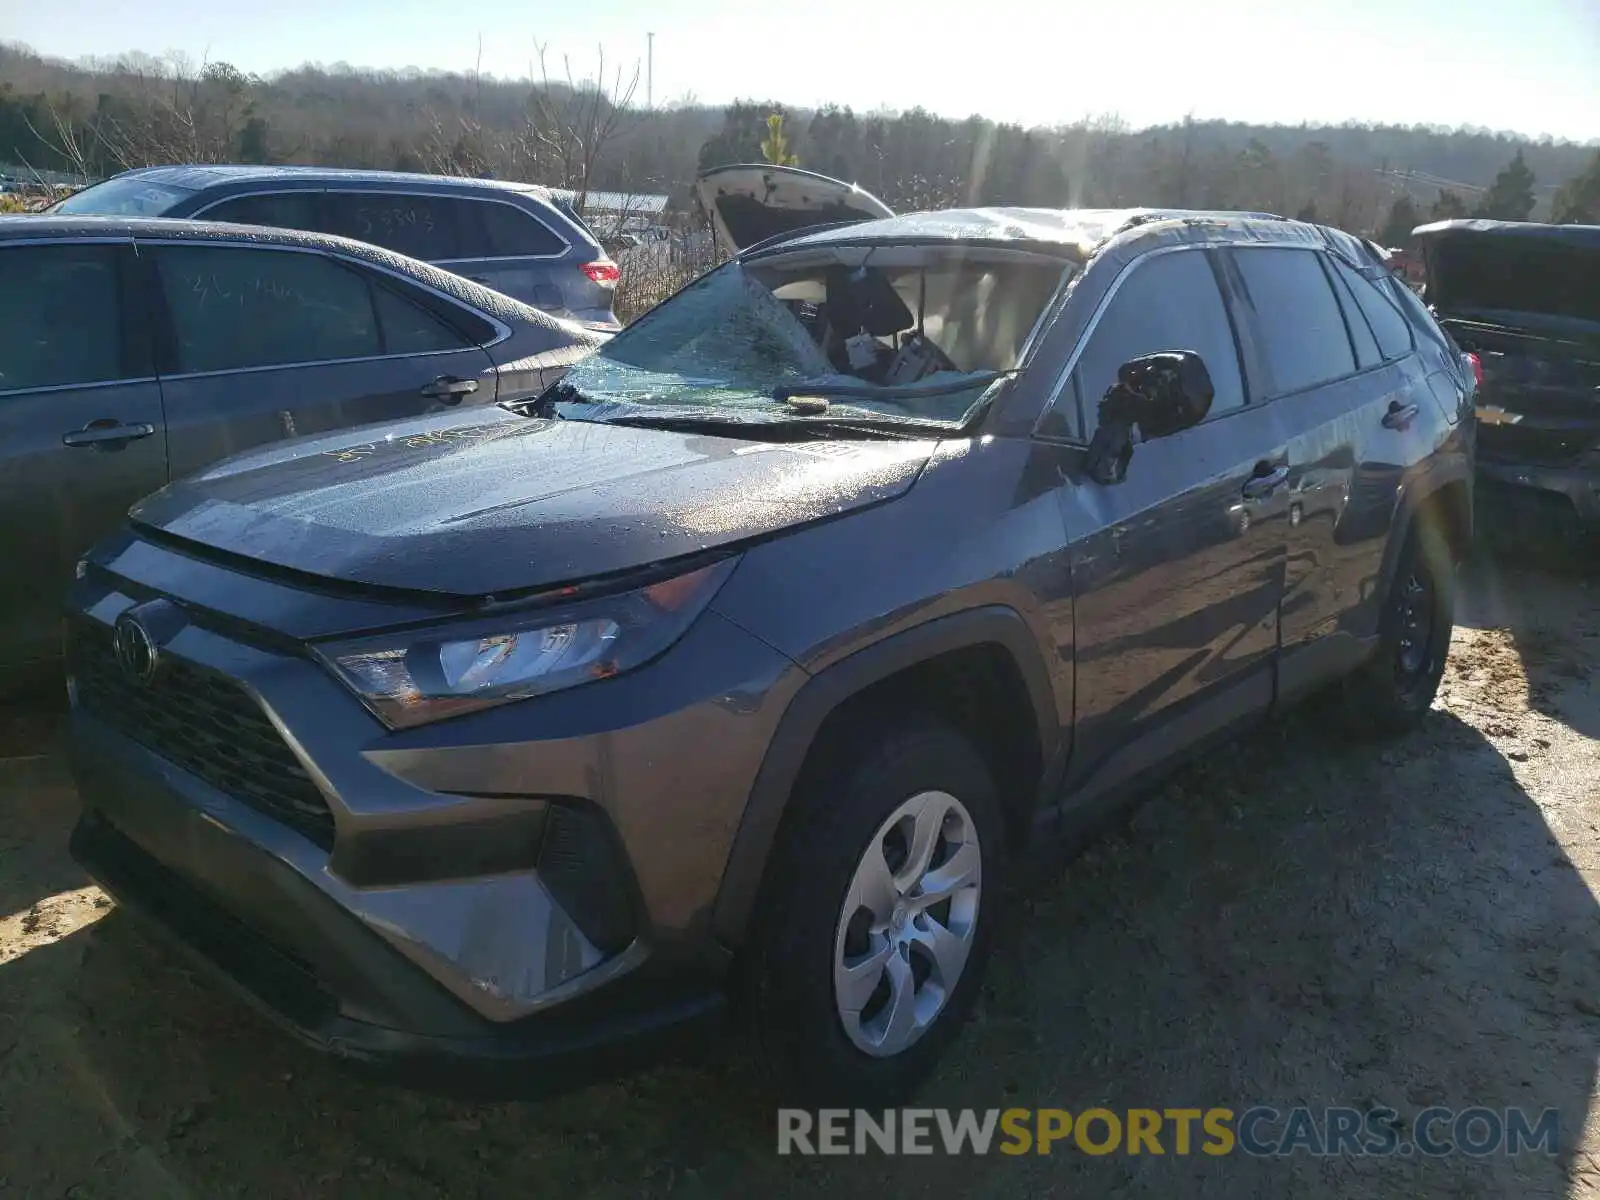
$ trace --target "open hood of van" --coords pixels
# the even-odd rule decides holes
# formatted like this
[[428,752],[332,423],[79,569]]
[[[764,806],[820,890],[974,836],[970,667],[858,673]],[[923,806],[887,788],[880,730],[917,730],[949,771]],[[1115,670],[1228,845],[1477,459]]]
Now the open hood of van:
[[855,185],[798,168],[763,164],[739,164],[713,168],[696,176],[695,197],[712,224],[718,240],[729,254],[737,253],[766,239],[816,226],[890,218],[895,213],[879,199]]

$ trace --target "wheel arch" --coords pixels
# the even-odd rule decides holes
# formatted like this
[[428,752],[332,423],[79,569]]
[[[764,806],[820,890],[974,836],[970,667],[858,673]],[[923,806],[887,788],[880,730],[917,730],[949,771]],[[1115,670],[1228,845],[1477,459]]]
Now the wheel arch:
[[1404,492],[1385,548],[1378,595],[1386,597],[1393,582],[1401,554],[1408,540],[1417,532],[1426,539],[1425,553],[1445,552],[1453,563],[1459,564],[1469,551],[1474,535],[1473,487],[1470,467],[1464,464],[1452,464],[1446,468],[1430,474]]
[[[949,615],[886,638],[852,654],[810,678],[792,698],[779,723],[754,782],[723,873],[712,917],[713,931],[720,941],[733,948],[741,944],[756,907],[773,849],[792,796],[814,749],[823,743],[832,720],[835,726],[852,705],[887,698],[883,691],[911,685],[927,667],[968,661],[976,653],[1010,666],[1031,721],[1025,732],[1036,758],[1025,795],[1004,796],[1009,818],[1036,808],[1046,782],[1059,768],[1061,726],[1048,671],[1035,637],[1022,615],[1007,606],[993,605]],[[940,715],[936,702],[918,705]]]

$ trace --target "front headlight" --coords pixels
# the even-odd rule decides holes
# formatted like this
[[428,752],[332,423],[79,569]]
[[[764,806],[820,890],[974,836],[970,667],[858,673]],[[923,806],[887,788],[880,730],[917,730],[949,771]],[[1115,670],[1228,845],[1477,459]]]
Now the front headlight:
[[737,560],[730,558],[636,590],[437,629],[382,635],[320,648],[317,654],[388,726],[401,729],[610,677],[647,663],[677,641],[714,596]]

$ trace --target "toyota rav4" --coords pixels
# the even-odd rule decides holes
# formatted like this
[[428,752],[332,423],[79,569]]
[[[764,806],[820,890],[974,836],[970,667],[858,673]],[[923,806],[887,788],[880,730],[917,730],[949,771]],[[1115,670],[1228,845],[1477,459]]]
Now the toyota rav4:
[[1471,534],[1472,379],[1459,354],[1360,240],[1319,226],[1249,214],[974,209],[896,216],[789,177],[787,194],[834,219],[808,232],[752,168],[719,229],[744,249],[612,339],[534,400],[291,442],[234,458],[151,496],[79,568],[67,634],[82,803],[74,853],[113,895],[165,927],[290,1031],[334,1055],[416,1084],[516,1095],[623,1068],[741,1012],[798,1095],[888,1103],[930,1068],[972,1008],[1003,914],[1002,890],[1024,856],[1047,852],[1179,760],[1329,684],[1358,728],[1392,735],[1413,727],[1431,706],[1451,637],[1454,568]]

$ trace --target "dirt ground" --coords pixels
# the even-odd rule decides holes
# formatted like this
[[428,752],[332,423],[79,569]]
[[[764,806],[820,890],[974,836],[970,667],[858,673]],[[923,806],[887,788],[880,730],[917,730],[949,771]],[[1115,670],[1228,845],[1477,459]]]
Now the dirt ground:
[[1473,569],[1440,702],[1421,733],[1386,747],[1343,743],[1313,706],[1181,771],[1119,830],[1017,901],[976,1021],[920,1102],[935,1107],[1387,1106],[1411,1115],[1429,1104],[1560,1109],[1560,1154],[1478,1158],[1090,1157],[1060,1146],[1050,1157],[793,1159],[776,1157],[773,1109],[737,1044],[704,1065],[666,1070],[539,1104],[475,1105],[391,1091],[346,1077],[193,978],[81,877],[63,850],[76,802],[60,761],[58,723],[49,713],[11,712],[0,735],[0,1029],[0,1194],[9,1197],[409,1197],[855,1196],[1600,1197],[1600,1118],[1594,1108],[1600,1025],[1600,745],[1600,577],[1497,564]]

